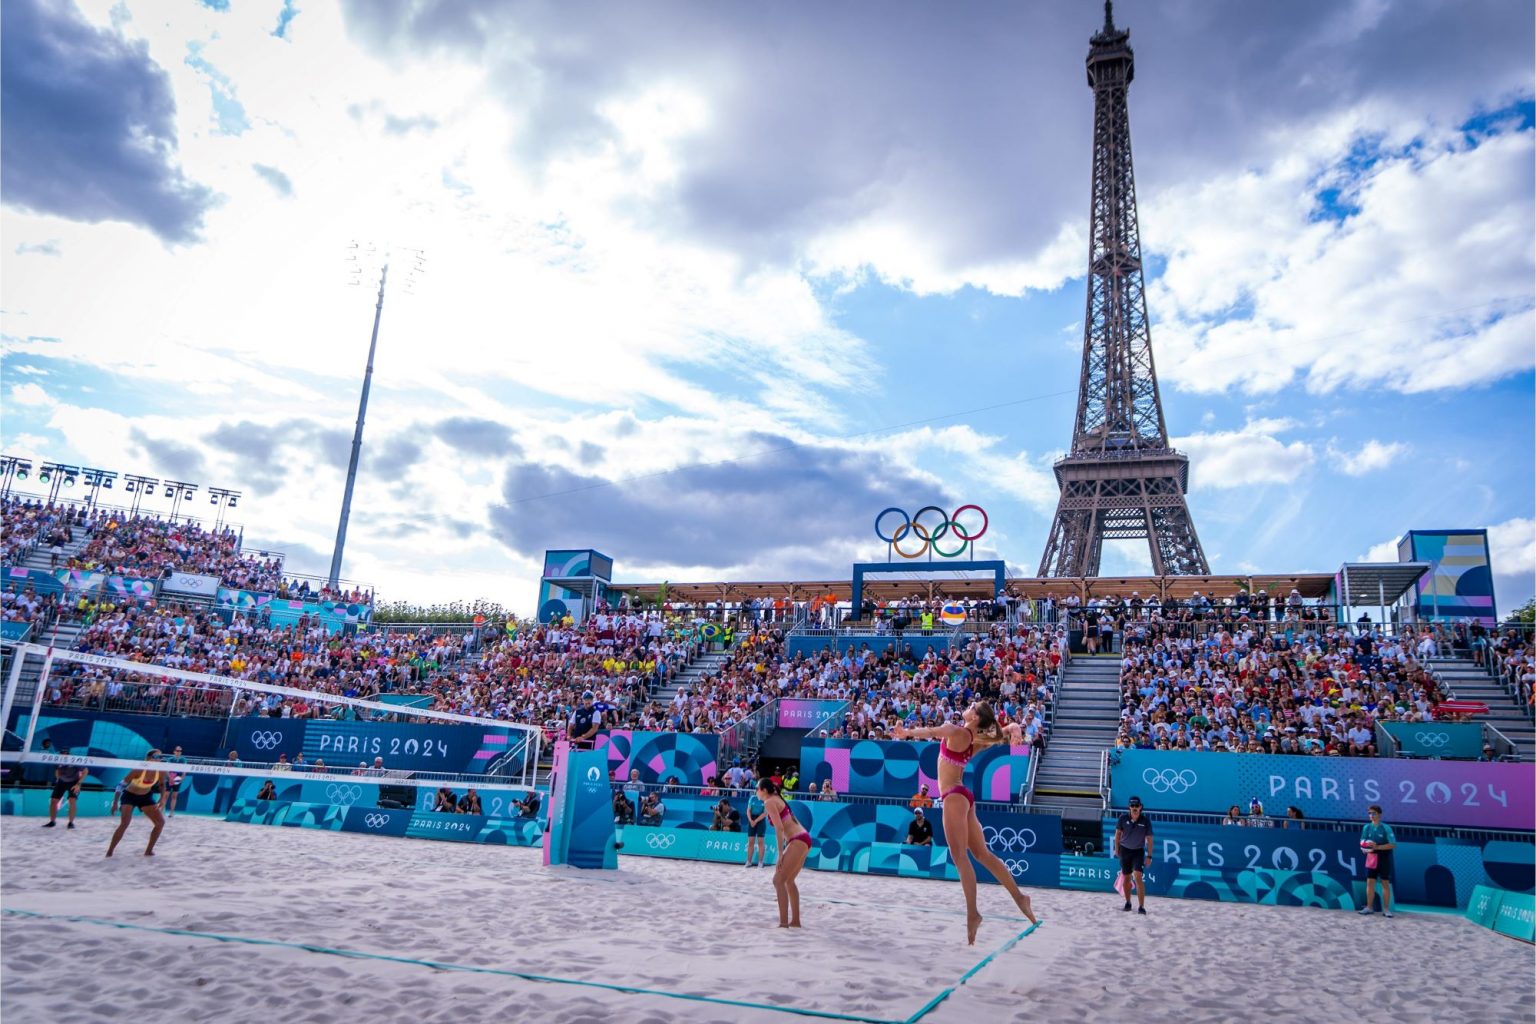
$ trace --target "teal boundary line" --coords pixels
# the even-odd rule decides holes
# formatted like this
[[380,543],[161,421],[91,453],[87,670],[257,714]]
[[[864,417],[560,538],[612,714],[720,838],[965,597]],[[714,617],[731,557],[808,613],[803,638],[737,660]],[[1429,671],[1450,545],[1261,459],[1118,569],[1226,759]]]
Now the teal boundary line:
[[534,982],[589,987],[628,994],[652,995],[666,998],[769,1011],[823,1019],[858,1022],[862,1024],[914,1024],[929,1013],[994,959],[1011,948],[1038,927],[1038,923],[1011,939],[966,972],[956,984],[945,989],[911,1017],[898,1020],[681,993],[655,989],[548,976],[497,968],[458,964],[287,941],[236,936],[168,927],[144,925],[76,915],[51,914],[4,907],[0,912],[8,916],[60,921],[249,945],[291,949],[352,959],[380,961],[427,967],[431,969],[511,977]]
[[984,958],[961,976],[958,981],[938,994],[902,1024],[915,1024],[945,1001],[958,989],[996,958],[1006,952],[1036,930],[1042,922],[1036,921],[1023,931]]

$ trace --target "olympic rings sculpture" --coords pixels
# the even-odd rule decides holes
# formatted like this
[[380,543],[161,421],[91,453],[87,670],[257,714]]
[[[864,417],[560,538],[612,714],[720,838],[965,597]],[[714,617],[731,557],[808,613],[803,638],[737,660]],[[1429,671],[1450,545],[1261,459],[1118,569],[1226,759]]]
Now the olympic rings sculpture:
[[[900,507],[887,507],[876,516],[874,527],[877,538],[891,545],[897,554],[906,559],[918,558],[930,552],[942,558],[953,558],[962,555],[968,545],[983,536],[989,528],[989,518],[987,512],[977,504],[968,504],[958,507],[951,515],[939,506],[930,505],[920,508],[915,515],[910,516]],[[962,514],[971,509],[983,518],[979,529],[969,530],[959,521]],[[892,513],[901,515],[903,522],[889,535],[882,531],[882,521]],[[909,533],[917,536],[922,544],[914,550],[905,549],[900,545]],[[938,542],[950,534],[959,539],[959,546],[952,550],[944,550]],[[921,523],[922,514],[937,513],[939,520],[930,525]]]

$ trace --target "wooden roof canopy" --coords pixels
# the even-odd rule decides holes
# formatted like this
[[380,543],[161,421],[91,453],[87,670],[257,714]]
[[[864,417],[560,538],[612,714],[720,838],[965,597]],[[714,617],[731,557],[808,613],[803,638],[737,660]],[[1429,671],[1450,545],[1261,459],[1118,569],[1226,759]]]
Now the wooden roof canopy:
[[[1081,600],[1112,595],[1149,597],[1156,594],[1160,600],[1187,600],[1196,590],[1209,597],[1226,598],[1245,588],[1251,592],[1265,590],[1273,598],[1285,598],[1293,588],[1310,601],[1327,596],[1335,578],[1331,573],[1276,574],[1157,577],[1098,577],[1088,578],[1008,579],[1007,588],[1022,598],[1040,598],[1053,594],[1058,600],[1074,593]],[[826,581],[777,581],[666,582],[666,599],[672,603],[733,603],[756,598],[804,600],[835,595],[838,600],[850,600],[851,580]],[[927,578],[915,567],[911,577],[865,576],[864,593],[873,600],[886,601],[916,596],[977,599],[993,597],[993,577],[977,574],[971,578]],[[655,601],[663,583],[613,583],[610,589],[648,602]]]

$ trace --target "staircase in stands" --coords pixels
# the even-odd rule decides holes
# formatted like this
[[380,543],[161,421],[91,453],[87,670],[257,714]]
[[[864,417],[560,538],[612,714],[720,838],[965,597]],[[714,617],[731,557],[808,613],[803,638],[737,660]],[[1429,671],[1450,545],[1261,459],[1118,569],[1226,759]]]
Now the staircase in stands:
[[1517,698],[1508,691],[1499,679],[1466,657],[1443,657],[1429,660],[1429,668],[1449,695],[1457,699],[1484,702],[1490,709],[1489,714],[1477,716],[1475,720],[1493,727],[1514,743],[1519,761],[1536,761],[1536,724],[1533,720],[1530,707],[1519,703]]
[[1101,810],[1100,775],[1104,751],[1113,746],[1120,716],[1120,658],[1116,655],[1075,656],[1068,664],[1057,693],[1048,745],[1035,774],[1031,804],[1044,808],[1058,808],[1067,816],[1098,816]]

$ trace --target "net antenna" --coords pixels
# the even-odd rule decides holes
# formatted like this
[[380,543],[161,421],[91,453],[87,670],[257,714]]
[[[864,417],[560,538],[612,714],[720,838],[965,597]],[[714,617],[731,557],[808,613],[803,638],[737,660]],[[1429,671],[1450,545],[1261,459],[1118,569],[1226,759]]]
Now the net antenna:
[[[28,764],[89,766],[92,774],[113,770],[166,769],[166,763],[88,753],[64,755],[36,749],[38,725],[57,663],[84,664],[111,673],[110,680],[123,683],[139,702],[152,701],[163,709],[210,711],[232,723],[243,693],[303,698],[325,714],[346,706],[362,720],[479,726],[490,736],[506,739],[503,751],[487,763],[482,773],[465,773],[368,769],[369,780],[416,789],[414,807],[430,810],[434,792],[440,786],[473,786],[489,795],[520,796],[535,788],[544,732],[537,726],[262,683],[26,643],[5,646],[9,658],[0,721],[6,723],[5,746],[0,758],[10,768]],[[175,769],[186,774],[273,777],[274,769],[257,764],[244,752],[239,767],[217,759],[192,759]],[[9,729],[13,707],[29,707],[25,728]],[[348,777],[352,772],[338,764],[313,777]],[[22,680],[28,664],[40,666],[34,680]],[[292,781],[296,776],[283,770],[279,777]]]

